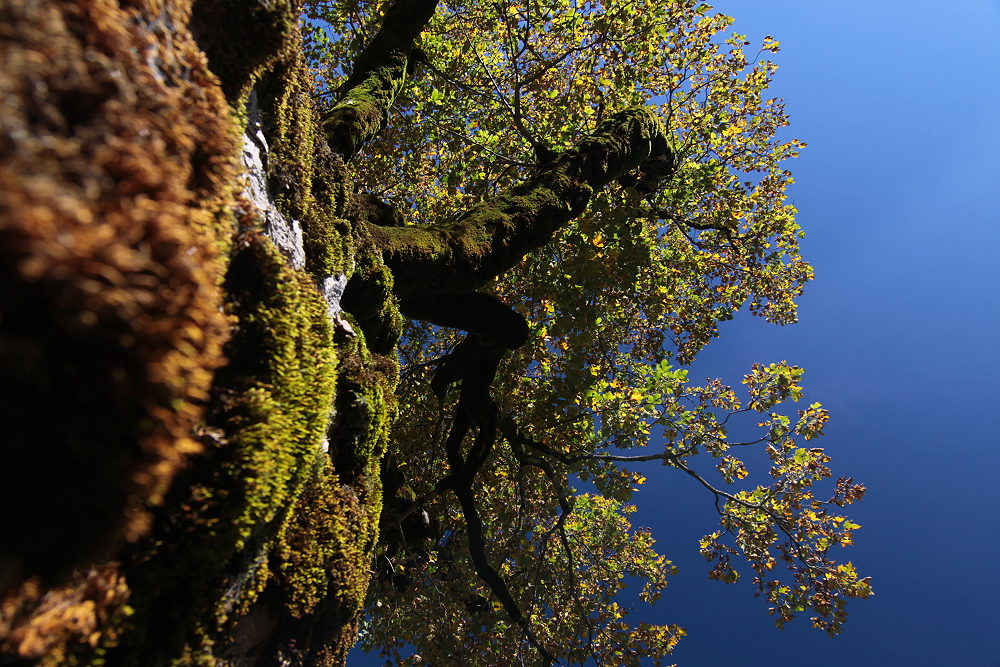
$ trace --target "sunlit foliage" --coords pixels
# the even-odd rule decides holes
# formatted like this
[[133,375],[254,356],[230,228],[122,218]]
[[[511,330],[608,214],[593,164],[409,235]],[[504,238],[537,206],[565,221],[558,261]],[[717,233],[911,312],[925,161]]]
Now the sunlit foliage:
[[[827,415],[817,403],[801,411],[797,421],[771,410],[786,400],[799,401],[801,370],[784,363],[755,367],[746,378],[748,401],[718,381],[692,387],[683,368],[717,333],[717,325],[743,307],[780,325],[796,321],[795,299],[813,272],[799,255],[800,229],[784,193],[793,180],[783,164],[805,144],[777,136],[787,122],[782,101],[765,96],[776,66],[766,59],[780,47],[770,36],[754,49],[740,34],[725,35],[732,20],[693,0],[527,1],[444,0],[421,39],[419,60],[385,130],[355,162],[358,190],[377,194],[407,213],[408,225],[450,221],[475,202],[506,191],[557,152],[571,147],[615,111],[636,106],[658,108],[679,163],[676,175],[651,194],[622,183],[597,194],[587,212],[489,288],[527,317],[533,328],[528,343],[513,353],[492,388],[501,409],[503,439],[478,478],[477,495],[495,562],[542,644],[567,663],[633,664],[644,655],[661,661],[684,633],[679,627],[631,624],[614,599],[629,576],[644,580],[643,599],[655,601],[674,568],[653,550],[653,539],[629,523],[631,493],[646,479],[621,467],[629,461],[656,460],[695,479],[717,503],[722,525],[700,543],[714,578],[732,583],[738,576],[729,556],[745,555],[779,625],[803,610],[815,613],[814,624],[835,635],[844,623],[844,599],[870,595],[869,582],[827,554],[833,546],[850,544],[855,524],[835,511],[862,496],[864,488],[842,479],[828,502],[816,500],[812,484],[830,476],[825,453],[797,444],[820,435]],[[469,565],[461,510],[434,485],[449,473],[441,450],[452,419],[453,400],[438,401],[427,387],[437,359],[455,345],[459,334],[413,321],[399,350],[403,363],[394,463],[407,480],[401,491],[441,530],[421,542],[385,547],[380,554],[363,641],[404,665],[460,664],[459,655],[488,665],[530,660],[531,648]],[[334,98],[355,56],[377,28],[382,4],[320,0],[309,4],[308,54],[313,61],[318,99]],[[764,447],[773,462],[771,485],[750,490],[724,490],[749,476],[736,445]],[[729,417],[747,412],[763,414],[759,440],[736,444],[726,437]],[[705,453],[717,459],[721,483],[711,482],[687,465],[691,458]],[[788,566],[792,580],[782,583],[773,570],[779,562]],[[575,480],[595,486],[596,494],[576,494]],[[402,532],[403,517],[382,530]]]

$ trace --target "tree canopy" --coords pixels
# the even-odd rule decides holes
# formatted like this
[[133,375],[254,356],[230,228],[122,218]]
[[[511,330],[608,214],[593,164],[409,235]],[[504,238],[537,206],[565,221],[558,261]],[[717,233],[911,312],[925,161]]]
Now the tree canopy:
[[[724,34],[732,20],[692,0],[597,2],[427,2],[434,12],[413,42],[384,47],[386,27],[421,3],[309,2],[306,47],[320,96],[332,109],[326,127],[334,143],[345,105],[372,79],[374,50],[395,48],[408,75],[392,83],[375,130],[343,151],[354,152],[355,184],[386,212],[372,236],[394,274],[402,313],[411,317],[401,336],[400,414],[382,473],[385,493],[380,545],[361,640],[403,664],[450,664],[459,655],[480,664],[499,664],[537,652],[546,661],[632,665],[642,655],[662,660],[684,633],[678,625],[631,624],[614,598],[630,577],[642,581],[642,599],[656,601],[673,570],[648,533],[631,527],[629,498],[645,479],[625,466],[655,459],[703,486],[720,511],[720,525],[700,542],[713,578],[732,583],[738,576],[732,556],[745,556],[779,626],[800,612],[812,612],[814,625],[834,635],[842,629],[845,599],[869,595],[869,582],[832,558],[831,547],[850,544],[854,525],[839,509],[863,496],[863,487],[841,478],[828,501],[815,498],[812,484],[831,475],[826,453],[798,442],[820,436],[828,413],[815,403],[791,418],[775,411],[782,402],[800,400],[802,369],[786,364],[756,365],[744,379],[748,400],[718,380],[695,387],[683,368],[742,306],[778,325],[796,321],[795,299],[813,273],[798,253],[802,233],[784,193],[793,180],[784,163],[805,144],[777,136],[788,123],[782,101],[765,96],[776,67],[766,58],[780,47],[770,36],[749,54],[744,36]],[[772,461],[771,485],[739,490],[748,473],[737,447],[763,447]],[[760,437],[749,443],[728,440],[729,418],[747,412],[759,414]],[[524,200],[544,189],[569,209],[548,222]],[[604,152],[600,179],[580,166],[604,141],[616,142],[618,166]],[[705,478],[689,466],[690,457],[707,454],[717,459],[718,480]],[[505,215],[507,232],[488,226]]]

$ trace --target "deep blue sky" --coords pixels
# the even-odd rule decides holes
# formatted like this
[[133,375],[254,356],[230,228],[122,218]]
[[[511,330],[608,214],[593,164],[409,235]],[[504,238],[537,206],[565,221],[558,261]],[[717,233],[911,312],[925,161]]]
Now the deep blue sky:
[[[834,640],[811,628],[806,615],[778,631],[766,613],[766,601],[753,598],[749,579],[729,587],[707,579],[707,565],[697,552],[697,540],[717,524],[710,498],[670,469],[651,467],[649,484],[636,496],[636,524],[652,526],[659,550],[681,568],[659,604],[637,610],[636,618],[682,624],[689,632],[673,656],[680,667],[769,667],[778,663],[822,667],[1000,667],[1000,530],[997,474],[1000,458],[997,328],[1000,317],[1000,0],[837,0],[718,0],[713,6],[737,19],[733,28],[757,44],[768,33],[782,42],[773,94],[785,98],[793,124],[788,133],[810,144],[790,166],[797,181],[791,192],[807,235],[803,252],[817,272],[801,301],[800,323],[782,329],[744,314],[727,323],[692,368],[692,378],[717,377],[736,385],[752,363],[785,360],[805,368],[806,401],[820,401],[833,413],[825,437],[815,442],[833,456],[834,475],[851,474],[870,489],[863,503],[852,507],[849,515],[864,526],[855,534],[857,546],[839,553],[873,578],[875,597],[852,603],[845,633]],[[350,666],[382,664],[355,650]]]
[[[694,365],[691,377],[720,376],[735,384],[751,363],[784,360],[805,367],[806,401],[821,401],[833,414],[824,438],[816,442],[833,456],[834,474],[851,474],[868,486],[868,496],[849,513],[862,524],[854,547],[840,552],[873,579],[876,596],[853,604],[845,633],[831,640],[801,617],[778,632],[747,584],[728,587],[708,580],[693,545],[713,518],[704,498],[663,475],[640,494],[638,519],[661,536],[658,547],[682,569],[650,616],[678,622],[690,631],[673,656],[682,667],[761,667],[779,663],[837,667],[1000,666],[1000,570],[996,564],[1000,541],[997,471],[1000,460],[997,333],[1000,303],[1000,1],[840,0],[834,3],[793,0],[719,0],[714,7],[736,18],[734,28],[755,43],[769,33],[783,43],[773,93],[786,99],[792,134],[810,144],[790,166],[797,181],[791,192],[807,235],[803,253],[816,267],[816,277],[801,300],[800,323],[780,329],[745,315],[727,324]],[[666,508],[702,518],[680,523],[663,516]]]

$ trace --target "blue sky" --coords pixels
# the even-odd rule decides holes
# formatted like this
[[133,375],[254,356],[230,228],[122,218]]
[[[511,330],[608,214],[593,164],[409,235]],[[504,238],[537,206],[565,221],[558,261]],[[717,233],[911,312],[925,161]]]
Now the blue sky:
[[857,546],[841,552],[874,580],[875,597],[853,604],[845,633],[832,640],[800,618],[778,632],[766,614],[766,602],[753,598],[749,581],[728,587],[708,580],[693,544],[714,520],[707,499],[661,471],[639,495],[637,523],[652,526],[660,549],[682,569],[648,619],[678,622],[690,631],[673,656],[682,667],[761,667],[778,663],[842,667],[1000,666],[1000,575],[996,563],[1000,540],[997,470],[1000,460],[997,329],[1000,324],[1000,2],[983,0],[924,1],[850,0],[831,2],[720,0],[714,7],[736,18],[734,28],[755,43],[769,33],[782,42],[773,94],[785,98],[792,122],[790,133],[810,144],[790,166],[798,181],[791,191],[805,231],[804,254],[816,267],[816,279],[802,296],[799,324],[778,328],[744,314],[727,323],[692,368],[692,378],[719,376],[734,384],[753,362],[787,361],[805,368],[806,401],[820,401],[833,413],[825,437],[816,442],[833,456],[834,474],[851,474],[869,488],[868,496],[849,513],[864,527],[856,533]]
[[[788,133],[810,144],[790,166],[797,181],[791,192],[805,230],[804,255],[816,267],[816,279],[802,296],[799,324],[778,328],[743,313],[727,324],[690,369],[692,378],[719,377],[735,385],[754,362],[786,361],[805,368],[806,402],[819,401],[833,413],[824,438],[815,442],[833,456],[834,475],[852,475],[870,489],[862,504],[853,506],[849,515],[864,526],[855,534],[857,546],[841,552],[874,580],[875,597],[852,603],[845,633],[832,640],[801,617],[778,632],[747,579],[729,587],[707,579],[707,563],[697,554],[697,540],[717,524],[710,498],[680,475],[658,466],[649,470],[650,483],[637,495],[635,523],[652,527],[660,551],[681,568],[660,603],[637,611],[636,619],[679,623],[689,631],[673,656],[680,667],[762,667],[777,664],[867,667],[1000,667],[1000,529],[997,472],[1000,467],[997,332],[1000,315],[1000,0],[838,0],[718,0],[713,6],[737,19],[733,28],[757,44],[768,33],[782,42],[773,94],[785,98],[793,124]],[[355,650],[349,665],[382,664]]]

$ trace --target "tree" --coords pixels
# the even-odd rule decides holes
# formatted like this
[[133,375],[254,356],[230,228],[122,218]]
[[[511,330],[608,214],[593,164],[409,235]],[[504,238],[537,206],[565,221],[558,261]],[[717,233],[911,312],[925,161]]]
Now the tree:
[[[398,280],[401,311],[417,321],[404,332],[403,410],[386,486],[398,495],[383,511],[382,575],[369,607],[368,645],[393,649],[408,639],[422,657],[412,664],[447,662],[447,655],[484,655],[485,665],[521,652],[525,640],[543,654],[578,662],[589,653],[613,665],[634,655],[665,656],[682,632],[676,626],[627,628],[612,600],[625,572],[646,579],[646,595],[655,598],[670,568],[645,537],[627,545],[627,500],[638,477],[617,464],[656,459],[691,474],[715,496],[724,528],[702,541],[716,579],[736,580],[721,535],[730,532],[753,565],[779,625],[807,607],[817,612],[814,624],[836,634],[843,623],[843,598],[868,595],[867,583],[825,557],[829,545],[850,543],[851,523],[812,499],[811,482],[829,475],[823,450],[797,448],[790,436],[819,436],[827,414],[816,404],[801,412],[797,425],[773,413],[763,424],[776,483],[749,492],[725,493],[691,470],[684,459],[705,450],[721,460],[718,468],[726,484],[748,475],[726,440],[725,421],[746,410],[768,413],[782,399],[798,400],[801,370],[782,364],[755,368],[746,379],[752,394],[746,407],[722,384],[688,388],[685,372],[672,369],[662,332],[671,332],[679,360],[687,363],[743,303],[778,324],[794,321],[794,298],[812,274],[797,253],[799,230],[783,194],[791,175],[779,164],[802,145],[774,138],[786,121],[780,101],[762,97],[775,67],[767,61],[747,63],[743,37],[717,38],[730,21],[695,3],[444,3],[419,39],[418,77],[399,88],[394,121],[373,141],[360,184],[397,205],[411,219],[439,223],[380,229],[375,241]],[[322,91],[340,90],[331,120],[350,98],[358,68],[343,85],[342,64],[362,43],[373,7],[314,3],[310,50]],[[521,202],[547,187],[568,210],[554,221]],[[769,580],[775,549],[792,567],[794,587]],[[573,499],[567,488],[570,474],[594,483],[600,494]],[[837,507],[858,498],[863,490],[843,479],[830,503]],[[492,376],[500,356],[483,360],[491,346],[516,349],[499,378]],[[514,303],[536,329],[529,337],[522,322],[483,293]],[[611,449],[642,447],[663,438],[665,453],[628,455]],[[450,255],[432,246],[446,235],[462,235]],[[476,237],[492,240],[490,250],[455,247]],[[461,378],[458,401],[448,406],[446,384]],[[466,454],[461,443],[472,426],[479,432]],[[463,339],[419,321],[470,332]],[[778,43],[767,37],[758,55],[778,50]],[[437,274],[440,266],[459,266],[457,273]],[[428,522],[438,544],[425,544]],[[616,530],[584,529],[610,522]],[[508,235],[523,244],[501,247]],[[405,523],[418,510],[425,521]]]
[[[811,485],[830,474],[825,453],[795,443],[820,435],[827,415],[817,403],[792,420],[771,410],[800,396],[801,369],[783,363],[755,367],[746,378],[749,401],[717,381],[695,388],[672,362],[688,363],[743,303],[774,322],[795,321],[794,299],[812,274],[798,254],[799,229],[783,193],[791,177],[781,164],[802,145],[774,138],[786,121],[780,101],[763,99],[774,65],[745,58],[743,37],[719,38],[729,21],[695,2],[549,3],[310,3],[303,42],[295,4],[205,0],[199,2],[7,6],[4,44],[12,106],[3,156],[11,196],[3,211],[5,298],[0,360],[18,379],[5,389],[15,451],[44,475],[48,450],[37,447],[39,412],[58,399],[81,418],[50,430],[49,447],[72,455],[56,476],[99,517],[82,532],[33,489],[9,479],[26,511],[2,527],[0,581],[4,588],[3,650],[48,664],[105,660],[112,664],[338,664],[366,613],[365,643],[391,652],[401,664],[444,664],[460,655],[502,665],[515,654],[527,660],[632,664],[639,655],[662,659],[684,632],[677,626],[628,625],[614,599],[627,575],[645,579],[644,598],[655,601],[672,570],[646,533],[631,529],[627,500],[642,478],[622,466],[655,459],[690,476],[714,497],[722,525],[700,545],[717,579],[735,581],[731,555],[745,554],[779,624],[809,608],[817,626],[839,633],[846,598],[869,595],[868,581],[827,554],[857,527],[834,510],[861,497],[864,488],[842,478],[828,502],[815,500]],[[764,446],[773,462],[771,486],[730,492],[691,469],[689,458],[707,451],[727,485],[748,477],[736,446]],[[727,419],[743,412],[761,413],[763,436],[746,444],[726,440]],[[237,188],[229,110],[241,128],[251,184]],[[109,421],[91,417],[102,402],[119,406]],[[100,473],[96,482],[74,473],[79,460]],[[790,583],[772,578],[779,560],[791,569]],[[145,143],[158,159],[147,165],[133,149]],[[419,658],[395,654],[402,641],[417,647]],[[573,478],[594,485],[595,493],[575,493]],[[82,374],[76,358],[95,359]]]

